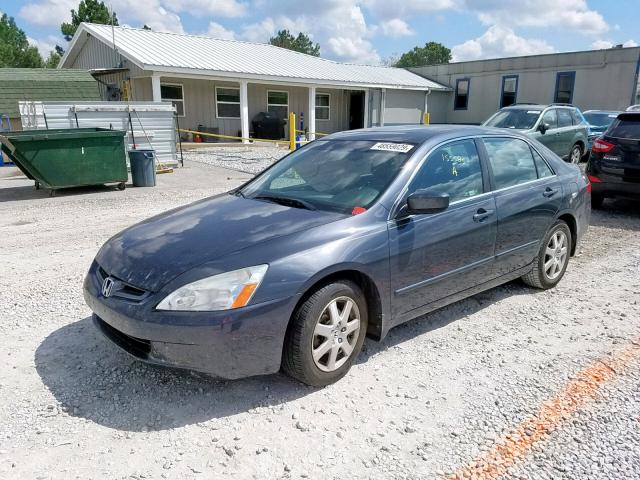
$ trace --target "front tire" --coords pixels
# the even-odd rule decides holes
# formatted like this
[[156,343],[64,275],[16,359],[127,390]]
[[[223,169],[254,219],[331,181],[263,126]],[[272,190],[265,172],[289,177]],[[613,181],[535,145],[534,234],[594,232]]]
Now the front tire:
[[523,282],[533,287],[545,290],[555,287],[563,277],[569,261],[572,242],[571,232],[568,226],[564,221],[558,220],[549,230],[546,234],[534,263],[531,271],[522,277]]
[[294,313],[291,324],[286,335],[283,352],[282,367],[286,374],[308,385],[322,387],[335,382],[346,374],[360,352],[366,333],[368,321],[367,305],[362,290],[353,282],[342,280],[325,286],[317,290],[302,303]]

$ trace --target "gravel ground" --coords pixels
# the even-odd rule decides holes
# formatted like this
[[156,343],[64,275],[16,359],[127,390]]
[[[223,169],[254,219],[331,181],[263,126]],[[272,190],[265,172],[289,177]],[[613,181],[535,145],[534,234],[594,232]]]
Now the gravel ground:
[[[561,389],[572,376],[602,356],[627,345],[640,333],[640,216],[636,205],[624,202],[606,203],[603,211],[593,213],[591,228],[559,287],[543,293],[514,282],[473,297],[392,330],[384,342],[367,341],[359,362],[341,382],[323,389],[307,388],[279,374],[230,382],[182,372],[146,366],[117,350],[94,330],[81,295],[82,278],[101,244],[120,229],[151,215],[227,189],[243,181],[249,175],[187,160],[187,167],[161,177],[155,189],[75,189],[51,199],[22,178],[0,178],[0,336],[0,478],[40,479],[97,478],[302,478],[413,479],[442,478],[469,463]],[[640,478],[639,390],[640,368],[636,363],[604,386],[596,401],[586,405],[537,446],[524,463],[509,470],[508,478]]]
[[265,146],[261,147],[247,146],[234,146],[230,147],[200,147],[184,151],[183,153],[185,162],[197,162],[230,169],[247,173],[255,174],[260,172],[289,152],[288,148],[282,147]]

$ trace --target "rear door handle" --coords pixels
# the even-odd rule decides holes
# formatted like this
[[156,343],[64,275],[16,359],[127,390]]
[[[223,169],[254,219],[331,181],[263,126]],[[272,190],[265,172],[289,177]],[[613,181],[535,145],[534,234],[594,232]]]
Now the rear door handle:
[[473,220],[476,222],[482,222],[492,215],[494,214],[494,210],[490,209],[489,210],[487,209],[481,208],[479,209],[478,209],[476,214],[473,215]]
[[553,189],[549,187],[547,187],[543,193],[543,196],[548,198],[551,197],[557,193],[558,191],[557,189]]

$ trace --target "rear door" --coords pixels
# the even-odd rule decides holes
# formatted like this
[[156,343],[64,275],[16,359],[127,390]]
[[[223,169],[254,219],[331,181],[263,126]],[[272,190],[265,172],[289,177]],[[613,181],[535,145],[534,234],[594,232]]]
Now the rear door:
[[405,202],[408,195],[418,190],[428,189],[437,192],[450,194],[450,207],[441,213],[416,215],[390,220],[388,225],[389,237],[391,279],[393,295],[392,304],[394,323],[398,323],[415,315],[419,308],[488,280],[491,276],[496,236],[496,208],[493,196],[489,193],[488,174],[479,157],[476,143],[472,138],[447,143],[434,150],[427,158],[410,183],[401,203]]
[[562,186],[558,178],[541,155],[524,140],[511,137],[487,137],[483,139],[484,149],[483,153],[487,156],[495,198],[498,218],[496,244],[495,276],[501,276],[531,263],[538,251],[541,242],[561,206],[563,194]]
[[557,113],[558,127],[555,134],[557,145],[557,154],[562,157],[569,155],[573,146],[575,139],[577,126],[576,128],[573,123],[573,118],[569,109],[565,108],[558,108]]

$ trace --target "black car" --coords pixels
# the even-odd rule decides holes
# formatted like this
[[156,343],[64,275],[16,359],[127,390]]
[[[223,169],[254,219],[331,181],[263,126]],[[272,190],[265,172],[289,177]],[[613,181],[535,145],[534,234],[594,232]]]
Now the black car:
[[602,136],[594,140],[591,155],[587,167],[587,174],[592,186],[592,208],[599,208],[605,198],[620,197],[627,197],[640,199],[640,112],[628,112],[619,114]]

